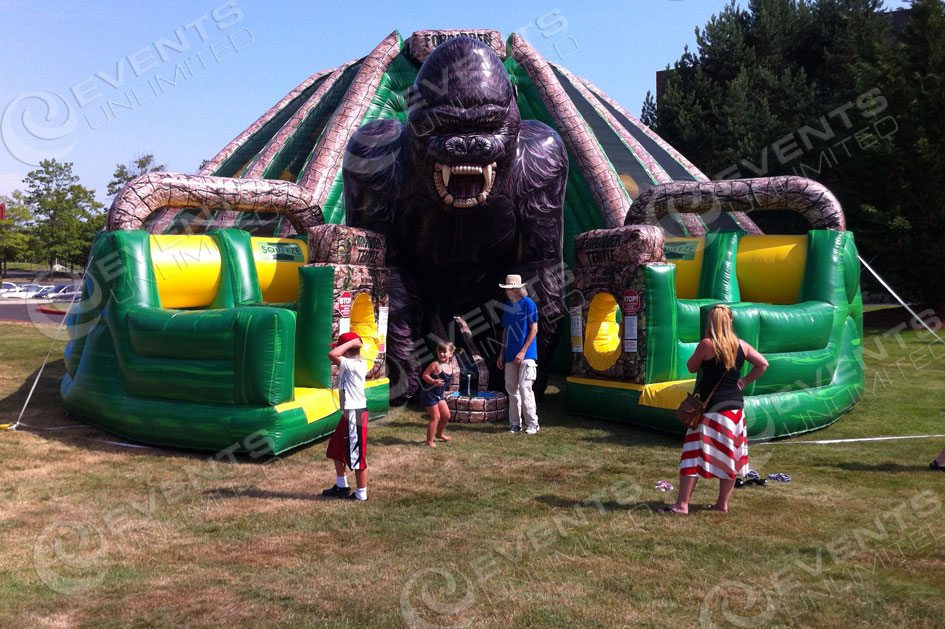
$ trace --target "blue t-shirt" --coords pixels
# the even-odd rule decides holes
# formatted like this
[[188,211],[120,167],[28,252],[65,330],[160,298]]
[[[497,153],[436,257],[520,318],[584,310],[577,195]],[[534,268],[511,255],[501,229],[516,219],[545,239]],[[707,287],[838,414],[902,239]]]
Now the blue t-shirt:
[[[503,314],[500,324],[506,331],[506,342],[504,350],[504,362],[509,363],[514,361],[516,356],[523,346],[530,324],[537,323],[538,319],[537,307],[533,300],[526,296],[516,302],[506,302],[503,308]],[[537,359],[536,339],[533,339],[525,353],[525,359]]]

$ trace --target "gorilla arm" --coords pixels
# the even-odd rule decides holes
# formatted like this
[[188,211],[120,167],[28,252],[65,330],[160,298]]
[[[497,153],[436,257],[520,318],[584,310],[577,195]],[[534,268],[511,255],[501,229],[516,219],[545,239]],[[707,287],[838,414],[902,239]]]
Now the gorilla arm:
[[398,400],[413,395],[418,385],[419,363],[413,350],[413,342],[419,338],[421,298],[417,287],[405,274],[398,262],[398,243],[393,236],[393,226],[396,219],[396,202],[404,195],[403,163],[407,156],[403,148],[405,125],[395,120],[377,120],[360,127],[349,142],[342,169],[346,222],[349,226],[367,229],[384,235],[387,241],[390,276],[388,346],[388,372],[391,379],[391,399]]
[[388,239],[388,248],[392,245],[390,237],[395,208],[393,204],[403,183],[403,170],[402,161],[405,156],[403,148],[404,125],[397,120],[377,120],[359,128],[348,143],[343,161],[342,170],[346,225],[367,229],[385,235]]
[[539,310],[538,353],[539,357],[539,376],[535,386],[536,392],[543,392],[557,340],[557,334],[564,311],[562,299],[563,287],[563,205],[568,169],[567,154],[563,143],[556,133],[544,124],[533,121],[523,121],[520,134],[519,155],[520,164],[517,170],[522,180],[516,182],[517,213],[519,217],[519,244],[516,269],[529,283],[530,293]]

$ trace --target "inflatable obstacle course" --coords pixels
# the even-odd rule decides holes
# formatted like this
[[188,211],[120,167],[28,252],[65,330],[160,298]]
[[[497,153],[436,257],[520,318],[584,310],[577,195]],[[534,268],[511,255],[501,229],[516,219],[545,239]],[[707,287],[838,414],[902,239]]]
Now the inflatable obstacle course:
[[348,264],[369,249],[371,262],[382,263],[383,239],[338,226],[323,226],[323,231],[315,230],[325,259],[306,264],[310,253],[306,238],[255,238],[240,230],[217,230],[206,235],[156,236],[140,229],[100,233],[94,244],[82,302],[67,316],[70,335],[61,394],[69,414],[139,442],[202,449],[258,452],[264,444],[275,454],[332,432],[338,418],[337,371],[326,358],[330,343],[342,331],[353,329],[364,337],[364,355],[369,364],[368,407],[375,416],[387,411],[388,399],[385,358],[387,271],[377,265]]
[[[341,226],[351,220],[343,191],[342,161],[370,180],[374,174],[387,183],[424,176],[408,169],[380,172],[371,161],[382,154],[383,140],[351,163],[349,144],[368,123],[406,122],[412,100],[408,96],[425,60],[442,44],[464,36],[486,44],[507,74],[522,121],[542,121],[563,141],[568,167],[559,223],[563,232],[561,257],[576,280],[566,288],[572,334],[562,336],[554,364],[571,373],[566,394],[571,411],[676,430],[671,411],[694,382],[684,365],[700,335],[705,308],[722,301],[734,306],[736,331],[769,357],[771,369],[747,391],[749,432],[753,437],[792,434],[829,424],[854,404],[862,391],[861,317],[855,249],[836,199],[820,184],[794,177],[714,182],[591,83],[542,58],[521,35],[475,30],[418,31],[405,39],[395,30],[364,57],[311,75],[207,162],[198,175],[150,173],[131,181],[116,197],[106,219],[108,232],[95,241],[83,303],[69,314],[70,341],[62,390],[68,412],[128,437],[150,443],[189,447],[254,449],[260,438],[278,452],[331,431],[334,421],[336,375],[326,360],[327,345],[340,331],[355,330],[366,340],[363,353],[370,364],[368,395],[371,412],[384,412],[389,387],[386,378],[389,275],[384,236]],[[451,400],[455,413],[506,413],[501,396],[479,396],[490,376],[480,356],[479,392]],[[801,236],[764,236],[759,211],[798,211],[809,223]],[[469,230],[455,229],[456,241],[471,238]]]

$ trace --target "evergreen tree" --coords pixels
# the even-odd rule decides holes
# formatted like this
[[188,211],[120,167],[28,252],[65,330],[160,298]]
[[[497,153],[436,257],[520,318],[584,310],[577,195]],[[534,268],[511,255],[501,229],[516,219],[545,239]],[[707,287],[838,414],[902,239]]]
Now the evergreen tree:
[[697,51],[686,50],[664,81],[664,91],[657,103],[649,93],[644,104],[643,120],[715,179],[796,174],[827,184],[840,200],[859,247],[907,295],[937,306],[945,305],[945,286],[927,270],[945,267],[945,253],[939,243],[945,228],[945,0],[913,0],[909,21],[901,32],[893,33],[880,0],[748,0],[744,10],[733,1],[697,33]]
[[930,269],[945,269],[945,254],[940,243],[945,230],[945,0],[914,0],[907,24],[896,39],[892,52],[875,70],[875,77],[889,100],[888,126],[897,130],[883,145],[883,151],[870,176],[868,187],[873,193],[872,198],[863,198],[854,228],[862,227],[872,250],[880,256],[883,266],[893,268],[895,281],[902,283],[907,293],[937,307],[945,307],[945,287],[937,273],[930,273]]

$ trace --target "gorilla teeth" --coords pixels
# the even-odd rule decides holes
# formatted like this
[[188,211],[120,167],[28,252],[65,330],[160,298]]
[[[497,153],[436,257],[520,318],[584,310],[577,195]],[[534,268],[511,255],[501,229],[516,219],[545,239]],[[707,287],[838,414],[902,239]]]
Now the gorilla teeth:
[[[486,201],[494,183],[496,162],[484,166],[472,164],[449,165],[441,163],[434,163],[434,186],[446,205],[451,205],[461,208],[466,208],[475,206]],[[483,175],[484,185],[480,193],[474,197],[456,199],[447,189],[452,174],[463,175]]]
[[482,174],[482,166],[476,165],[464,165],[448,166],[444,164],[444,170],[449,169],[458,174]]

